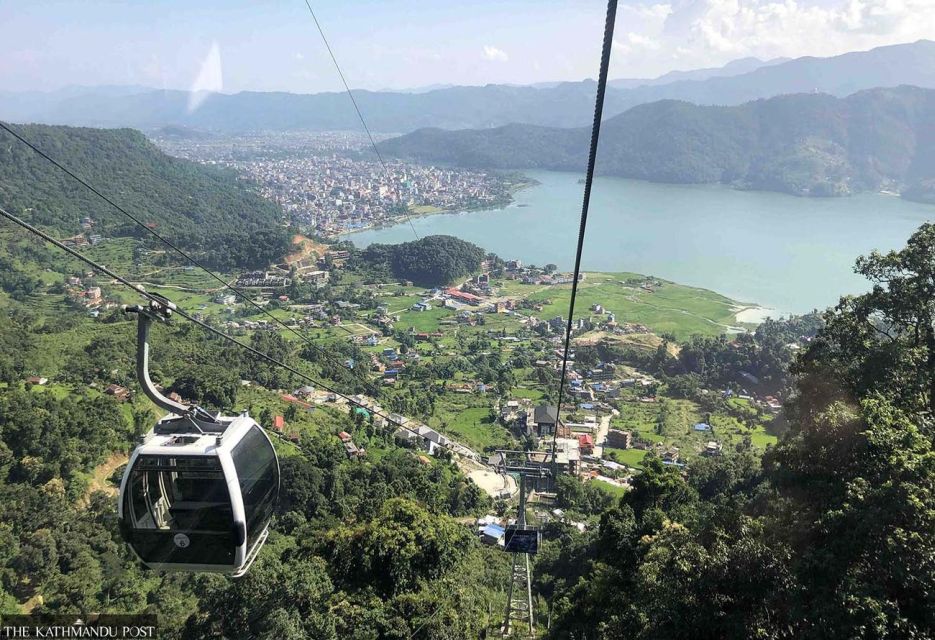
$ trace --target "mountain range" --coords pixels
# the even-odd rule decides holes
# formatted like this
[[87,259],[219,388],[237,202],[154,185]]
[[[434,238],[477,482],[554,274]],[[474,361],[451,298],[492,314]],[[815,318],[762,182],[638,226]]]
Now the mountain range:
[[[814,93],[785,95],[735,106],[701,106],[682,101],[666,100],[635,107],[603,122],[597,166],[599,173],[660,182],[685,183],[721,183],[739,187],[817,196],[843,195],[867,189],[891,189],[913,199],[935,201],[935,90],[906,86],[861,91],[844,98]],[[498,169],[536,168],[575,171],[585,170],[590,128],[558,128],[513,124],[497,128],[454,131],[424,129],[380,143],[385,155],[441,164]]]
[[[153,90],[140,87],[105,87],[101,88],[72,88],[50,93],[22,93],[0,92],[0,118],[9,121],[108,127],[131,127],[149,130],[170,124],[228,133],[263,130],[359,130],[360,123],[345,93],[302,94],[245,92],[234,94],[211,94],[198,109],[189,110],[189,91]],[[738,105],[749,101],[788,93],[821,92],[840,97],[865,89],[906,84],[935,89],[935,42],[923,40],[914,43],[889,46],[832,57],[762,61],[754,59],[739,60],[720,68],[671,73],[653,80],[614,80],[606,95],[605,114],[610,118],[639,105],[665,99],[681,100],[703,105]],[[450,87],[412,92],[354,90],[355,97],[372,131],[403,134],[426,126],[448,129],[487,128],[519,123],[553,127],[580,127],[590,123],[596,84],[589,80],[532,86],[495,85]]]

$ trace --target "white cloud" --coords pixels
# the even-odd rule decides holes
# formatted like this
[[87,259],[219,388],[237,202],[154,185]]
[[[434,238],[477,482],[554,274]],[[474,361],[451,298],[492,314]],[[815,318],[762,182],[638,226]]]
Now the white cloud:
[[718,65],[739,57],[752,56],[763,58],[810,55],[825,56],[924,38],[935,39],[935,0],[739,0],[672,0],[672,4],[629,5],[628,33],[615,40],[615,76],[635,71],[662,72],[672,69],[673,60],[683,60],[685,68]]
[[485,60],[499,62],[505,62],[509,60],[508,54],[503,50],[491,45],[485,45],[483,48],[483,57]]

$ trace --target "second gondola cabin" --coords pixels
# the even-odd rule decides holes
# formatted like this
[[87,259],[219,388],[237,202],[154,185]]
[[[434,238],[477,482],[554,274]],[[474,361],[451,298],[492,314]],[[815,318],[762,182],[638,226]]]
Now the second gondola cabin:
[[237,577],[246,573],[268,536],[268,528],[280,487],[278,459],[271,442],[260,426],[247,415],[216,418],[213,425],[199,421],[197,429],[189,418],[170,414],[159,422],[132,454],[121,483],[118,517],[122,535],[142,562],[152,569],[165,570],[223,572]]

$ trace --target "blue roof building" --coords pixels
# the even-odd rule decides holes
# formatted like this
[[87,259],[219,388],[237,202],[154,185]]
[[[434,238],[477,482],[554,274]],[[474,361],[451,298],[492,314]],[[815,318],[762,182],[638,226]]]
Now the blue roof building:
[[483,527],[480,531],[481,541],[491,545],[500,543],[503,541],[505,534],[505,528],[494,524],[490,524]]

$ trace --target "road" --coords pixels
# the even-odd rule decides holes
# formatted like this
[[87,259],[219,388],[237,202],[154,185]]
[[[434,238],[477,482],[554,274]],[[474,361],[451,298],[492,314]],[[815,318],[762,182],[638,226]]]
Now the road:
[[[342,396],[338,396],[337,400],[333,402],[328,402],[327,398],[331,393],[320,389],[316,389],[309,400],[308,404],[317,405],[326,405],[335,406],[344,411],[349,413],[354,405]],[[449,444],[447,448],[460,456],[479,461],[481,456],[468,447],[452,439],[446,435]],[[422,422],[412,419],[407,419],[403,427],[411,431],[417,431],[420,426],[426,426]],[[365,402],[371,407],[379,407],[379,404],[372,398],[368,396],[362,396]],[[379,413],[384,414],[384,410],[380,408]],[[373,411],[373,409],[368,409],[368,411]]]
[[603,443],[605,442],[610,426],[610,422],[613,415],[619,415],[619,411],[613,409],[611,414],[602,417],[599,424],[599,427],[595,435],[594,444],[594,455],[599,458],[603,457]]

